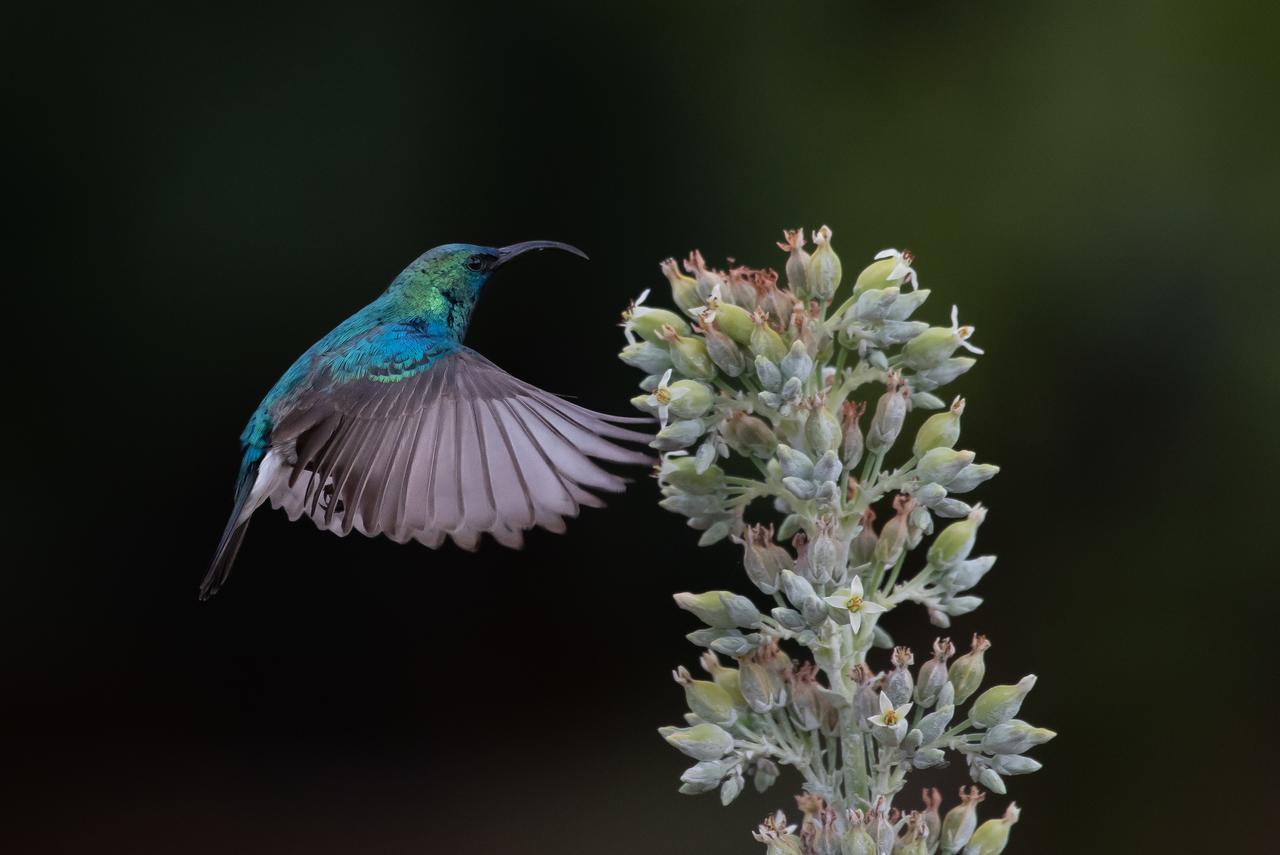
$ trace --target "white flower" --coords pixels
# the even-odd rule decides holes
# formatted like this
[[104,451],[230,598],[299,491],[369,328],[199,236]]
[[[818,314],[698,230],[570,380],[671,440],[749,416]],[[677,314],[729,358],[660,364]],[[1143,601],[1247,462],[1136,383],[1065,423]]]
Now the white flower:
[[907,716],[914,705],[909,701],[898,707],[894,707],[886,692],[881,691],[879,695],[880,714],[868,717],[868,721],[874,725],[887,728],[893,732],[896,739],[899,743],[906,734],[908,726]]
[[645,400],[646,407],[658,414],[661,427],[665,428],[668,422],[670,405],[688,394],[690,390],[687,385],[683,386],[679,385],[673,387],[669,385],[673,370],[669,368],[665,372],[656,388]]
[[623,322],[621,325],[624,330],[624,334],[629,344],[634,344],[638,341],[633,331],[632,320],[635,316],[643,315],[647,308],[642,305],[650,293],[650,289],[645,289],[637,298],[630,303],[628,307],[623,313]]
[[909,282],[914,290],[919,288],[918,274],[912,267],[914,258],[910,250],[902,251],[891,248],[880,251],[874,256],[875,260],[880,260],[892,257],[897,262],[886,278],[890,282],[902,281]]
[[827,604],[841,613],[847,613],[848,619],[852,628],[855,633],[860,630],[863,616],[881,613],[887,611],[886,607],[864,598],[864,592],[861,577],[854,575],[849,587],[839,589],[831,596],[824,598]]
[[710,296],[706,300],[704,305],[695,307],[689,310],[689,314],[705,324],[714,321],[716,315],[716,311],[723,300],[721,287],[721,283],[717,282],[712,288]]
[[984,354],[984,350],[976,346],[969,344],[968,340],[977,329],[972,326],[960,326],[958,322],[958,307],[953,304],[951,312],[951,328],[958,338],[960,346],[970,352],[977,354]]

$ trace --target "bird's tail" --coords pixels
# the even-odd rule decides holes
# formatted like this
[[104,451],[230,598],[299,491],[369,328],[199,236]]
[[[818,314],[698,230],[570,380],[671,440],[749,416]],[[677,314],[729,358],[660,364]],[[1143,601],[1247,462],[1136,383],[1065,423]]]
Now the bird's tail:
[[246,457],[237,486],[235,502],[230,518],[221,537],[211,564],[200,586],[199,597],[201,601],[207,600],[217,593],[229,577],[232,566],[248,528],[251,516],[245,512],[258,472],[258,461]]

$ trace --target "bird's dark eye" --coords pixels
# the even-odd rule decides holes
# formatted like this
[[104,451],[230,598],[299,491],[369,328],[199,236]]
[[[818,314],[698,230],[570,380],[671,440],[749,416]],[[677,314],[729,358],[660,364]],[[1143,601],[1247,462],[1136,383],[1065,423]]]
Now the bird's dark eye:
[[476,254],[468,257],[464,263],[465,267],[470,271],[477,272],[484,270],[487,266],[488,262],[488,257],[481,254]]

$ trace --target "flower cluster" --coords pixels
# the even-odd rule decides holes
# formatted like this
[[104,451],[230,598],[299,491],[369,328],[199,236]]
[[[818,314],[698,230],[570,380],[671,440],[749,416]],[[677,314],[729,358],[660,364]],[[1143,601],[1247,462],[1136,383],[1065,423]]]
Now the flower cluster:
[[[662,728],[661,736],[696,762],[681,776],[681,793],[717,792],[726,805],[743,791],[748,777],[760,792],[773,785],[785,765],[803,778],[802,823],[790,826],[780,810],[754,833],[774,853],[998,853],[1019,811],[1011,804],[1003,817],[978,824],[977,807],[985,795],[975,786],[942,818],[937,790],[926,790],[925,810],[904,813],[892,805],[910,773],[963,759],[975,784],[1005,795],[1007,778],[1040,768],[1025,752],[1055,735],[1015,718],[1036,677],[981,691],[989,642],[978,634],[961,657],[947,637],[935,640],[931,656],[916,668],[913,650],[895,646],[880,620],[895,608],[916,602],[941,629],[982,604],[971,591],[996,561],[973,553],[986,510],[967,496],[999,469],[958,448],[965,400],[957,396],[949,405],[936,393],[974,366],[973,327],[960,325],[954,306],[946,326],[912,319],[931,294],[921,286],[910,251],[884,250],[849,284],[825,226],[816,232],[810,254],[802,230],[784,232],[785,282],[771,269],[713,269],[696,250],[682,263],[662,262],[676,309],[646,305],[647,291],[623,312],[623,361],[646,374],[633,404],[662,423],[653,444],[663,455],[656,469],[664,509],[686,516],[705,546],[729,539],[742,547],[743,566],[759,597],[722,590],[675,595],[676,604],[705,624],[687,637],[702,648],[703,680],[681,667],[673,673],[687,701],[686,726]],[[867,658],[873,647],[892,651],[880,671]],[[762,509],[776,518],[749,523],[747,516]],[[918,411],[935,411],[909,431]],[[798,646],[812,658],[792,658]]]

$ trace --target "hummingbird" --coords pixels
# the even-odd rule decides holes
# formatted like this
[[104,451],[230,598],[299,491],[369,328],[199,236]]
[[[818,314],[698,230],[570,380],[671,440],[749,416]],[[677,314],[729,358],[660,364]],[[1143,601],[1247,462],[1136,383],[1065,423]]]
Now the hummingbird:
[[598,463],[650,464],[650,456],[620,443],[646,443],[653,437],[631,427],[651,420],[599,414],[517,379],[463,343],[478,296],[493,273],[514,259],[533,250],[556,249],[586,258],[582,250],[556,241],[529,241],[498,248],[452,243],[426,251],[401,272],[378,298],[345,320],[301,355],[262,399],[241,435],[243,453],[232,511],[199,594],[206,601],[225,584],[253,513],[267,501],[295,521],[305,516],[322,529],[344,536],[353,531],[438,548],[447,536],[465,550],[476,550],[485,532],[505,547],[520,548],[525,530],[540,527],[560,534],[581,506],[600,507],[604,502],[593,491],[620,492],[627,482]]

